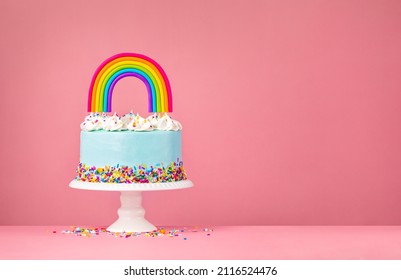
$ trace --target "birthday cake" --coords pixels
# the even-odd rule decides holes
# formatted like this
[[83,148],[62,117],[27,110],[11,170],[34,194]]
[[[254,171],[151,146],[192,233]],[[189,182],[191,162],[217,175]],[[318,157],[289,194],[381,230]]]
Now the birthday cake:
[[[182,160],[182,145],[181,124],[166,113],[172,112],[172,98],[170,85],[164,70],[153,60],[143,55],[130,53],[123,53],[111,57],[102,63],[97,69],[92,79],[89,91],[88,102],[88,110],[89,114],[81,124],[80,145],[80,162],[77,168],[76,181],[95,183],[133,184],[162,183],[182,181],[187,179]],[[112,95],[114,87],[118,81],[125,77],[136,77],[145,83],[148,94],[148,111],[154,113],[145,118],[131,112],[120,116],[115,113],[111,115]]]

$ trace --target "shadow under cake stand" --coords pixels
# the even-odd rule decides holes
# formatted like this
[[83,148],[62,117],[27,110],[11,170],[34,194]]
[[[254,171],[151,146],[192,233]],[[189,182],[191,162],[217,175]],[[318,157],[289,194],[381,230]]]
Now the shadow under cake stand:
[[78,181],[74,179],[69,185],[72,188],[76,189],[100,191],[120,191],[121,193],[120,198],[121,206],[118,210],[118,219],[106,229],[111,232],[149,232],[157,229],[156,227],[144,218],[145,211],[141,204],[142,200],[142,191],[178,190],[192,187],[193,183],[189,180],[185,180],[173,182],[161,183],[134,183],[130,184],[120,183],[97,183]]

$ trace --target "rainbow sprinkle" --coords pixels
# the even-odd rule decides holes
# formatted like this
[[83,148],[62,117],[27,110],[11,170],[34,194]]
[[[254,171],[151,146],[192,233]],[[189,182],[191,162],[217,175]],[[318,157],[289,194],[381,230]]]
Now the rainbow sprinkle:
[[90,166],[80,162],[76,170],[77,174],[76,180],[85,182],[106,183],[159,183],[172,182],[186,180],[187,178],[185,171],[183,167],[183,162],[177,160],[177,162],[172,162],[168,165],[158,164],[155,166],[150,166],[148,167],[144,164],[131,167],[129,166],[108,166],[102,167]]

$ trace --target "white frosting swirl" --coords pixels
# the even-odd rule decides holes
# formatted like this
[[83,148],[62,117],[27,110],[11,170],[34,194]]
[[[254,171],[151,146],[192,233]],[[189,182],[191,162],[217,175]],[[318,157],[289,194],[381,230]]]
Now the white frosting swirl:
[[182,125],[177,121],[169,117],[166,113],[162,116],[155,113],[156,114],[151,115],[146,118],[142,118],[139,114],[133,114],[131,110],[131,112],[120,117],[115,113],[111,116],[109,116],[105,113],[100,114],[98,113],[90,113],[80,125],[81,130],[86,131],[94,131],[102,129],[108,131],[120,131],[124,130],[139,131],[151,131],[155,130],[174,131],[182,130]]
[[114,113],[114,115],[110,117],[105,118],[103,129],[109,131],[119,131],[123,130],[123,121],[118,117],[116,113]]
[[156,113],[152,115],[151,115],[146,118],[148,122],[149,121],[153,127],[157,127],[158,121],[159,118],[157,114]]
[[89,131],[93,131],[102,129],[103,127],[103,123],[104,121],[102,116],[101,116],[97,113],[90,113],[90,115],[85,118],[84,122],[82,122],[80,126],[81,130]]
[[125,115],[121,117],[121,121],[123,122],[123,128],[126,129],[127,129],[129,125],[135,117],[135,113],[134,115],[132,111],[128,114],[125,114]]
[[172,119],[166,114],[164,116],[158,119],[157,128],[158,130],[175,131],[181,130],[182,128],[181,124],[179,122]]
[[130,130],[139,131],[151,131],[154,129],[150,122],[148,120],[141,117],[140,117],[138,113],[129,124],[127,128]]

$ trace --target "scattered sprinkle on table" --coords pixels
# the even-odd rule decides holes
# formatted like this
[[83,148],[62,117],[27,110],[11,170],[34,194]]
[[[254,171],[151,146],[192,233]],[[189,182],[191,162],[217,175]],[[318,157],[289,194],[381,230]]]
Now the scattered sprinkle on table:
[[[173,229],[165,229],[163,226],[154,231],[148,232],[122,232],[120,233],[107,231],[107,229],[103,227],[96,227],[90,228],[84,227],[72,226],[70,230],[64,230],[60,232],[63,234],[72,234],[76,236],[83,237],[88,237],[86,238],[95,237],[101,235],[109,235],[120,238],[127,238],[140,236],[149,237],[182,237],[184,241],[189,239],[183,236],[186,232],[207,232],[206,236],[210,236],[214,229],[206,228],[201,230],[197,227],[185,227],[181,229],[171,228]],[[57,233],[54,230],[53,233]]]

